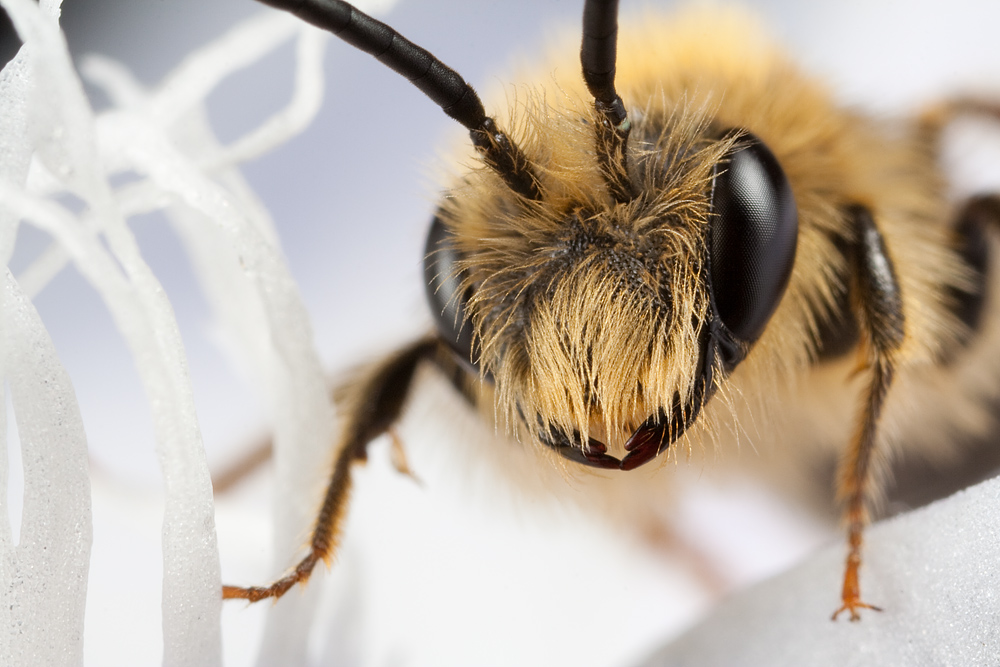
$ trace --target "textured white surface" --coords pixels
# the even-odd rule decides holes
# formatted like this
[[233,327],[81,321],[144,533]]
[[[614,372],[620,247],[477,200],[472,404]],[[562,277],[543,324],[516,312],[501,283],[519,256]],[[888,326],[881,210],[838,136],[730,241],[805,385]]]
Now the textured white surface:
[[19,442],[3,444],[20,446],[25,489],[19,535],[12,535],[7,509],[6,464],[0,467],[0,581],[0,626],[6,630],[0,637],[0,664],[16,667],[81,664],[83,659],[84,619],[92,536],[90,484],[87,461],[87,443],[72,384],[35,309],[8,273],[5,277],[2,297],[3,337],[3,369],[10,395]]
[[862,622],[829,621],[830,613],[839,606],[836,596],[846,547],[839,545],[822,550],[792,570],[742,592],[721,603],[708,618],[644,663],[643,667],[701,667],[756,666],[906,667],[916,665],[978,666],[995,665],[1000,657],[1000,507],[1000,479],[994,479],[921,509],[872,527],[867,533],[862,580],[865,601],[883,607],[884,612],[862,611]]
[[[34,307],[5,267],[0,278],[0,373],[5,381],[0,422],[0,627],[6,628],[0,639],[0,664],[16,667],[43,664],[80,664],[83,658],[84,616],[92,535],[90,487],[87,468],[87,442],[71,382]],[[32,147],[28,130],[36,75],[29,48],[24,48],[0,74],[0,182],[20,187],[26,182]],[[44,49],[45,32],[52,33],[59,10],[58,2],[43,1],[39,7],[20,8],[19,20],[24,31],[33,33],[35,54]],[[0,209],[0,255],[6,265],[13,253],[18,216]],[[19,525],[11,525],[10,492],[18,493]],[[20,468],[11,486],[10,463]]]
[[[218,625],[203,620],[218,615],[219,572],[210,482],[181,343],[173,312],[158,282],[142,258],[115,197],[98,146],[95,120],[55,22],[45,20],[30,2],[10,1],[9,7],[20,35],[32,48],[34,74],[37,85],[30,99],[29,128],[38,168],[47,171],[59,194],[71,194],[83,205],[77,211],[29,192],[19,192],[3,187],[4,206],[53,236],[103,299],[136,360],[142,382],[150,402],[157,439],[157,451],[165,482],[165,514],[163,524],[163,613],[164,659],[167,664],[218,664],[221,660],[221,639]],[[32,493],[26,480],[26,497]]]

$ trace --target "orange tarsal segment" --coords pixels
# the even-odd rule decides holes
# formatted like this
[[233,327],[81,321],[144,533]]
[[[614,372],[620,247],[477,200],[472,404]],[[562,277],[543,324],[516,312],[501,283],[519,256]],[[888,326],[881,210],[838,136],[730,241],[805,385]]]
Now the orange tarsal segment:
[[842,593],[842,605],[832,616],[833,621],[844,611],[850,612],[850,621],[860,621],[859,609],[863,608],[878,611],[883,611],[880,607],[868,604],[861,601],[858,575],[861,562],[860,548],[862,543],[862,527],[860,521],[856,526],[852,525],[849,535],[849,542],[850,550],[847,558]]

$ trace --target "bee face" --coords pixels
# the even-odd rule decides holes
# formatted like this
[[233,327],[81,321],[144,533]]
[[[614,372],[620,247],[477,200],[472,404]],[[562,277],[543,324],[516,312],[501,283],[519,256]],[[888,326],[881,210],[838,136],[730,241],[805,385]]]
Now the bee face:
[[[432,286],[428,292],[443,337],[454,343],[455,352],[495,384],[496,409],[508,424],[523,425],[532,438],[580,462],[601,467],[635,468],[664,450],[691,425],[722,379],[744,358],[781,298],[794,260],[797,224],[794,202],[780,166],[760,141],[744,132],[718,129],[703,112],[639,113],[633,127],[628,172],[618,178],[633,184],[630,198],[616,197],[604,166],[594,157],[595,129],[601,121],[590,106],[561,113],[554,112],[530,135],[516,139],[537,169],[539,196],[533,200],[510,190],[494,173],[482,169],[467,176],[447,196],[429,236],[426,272]],[[606,453],[607,446],[626,453],[624,461]]]

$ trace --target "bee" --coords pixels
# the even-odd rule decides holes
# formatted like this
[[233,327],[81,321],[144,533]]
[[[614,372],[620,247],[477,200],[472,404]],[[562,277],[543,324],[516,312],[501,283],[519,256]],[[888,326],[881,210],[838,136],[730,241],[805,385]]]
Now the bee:
[[[999,116],[1000,107],[969,98],[944,102],[893,125],[838,106],[829,93],[734,12],[709,8],[618,29],[618,1],[585,0],[582,45],[525,77],[532,84],[510,107],[489,114],[471,85],[427,51],[345,2],[333,0],[265,0],[335,34],[403,75],[469,132],[470,141],[456,162],[468,167],[450,181],[430,225],[423,269],[436,331],[375,365],[343,394],[344,419],[333,468],[305,557],[289,573],[268,586],[224,586],[223,597],[255,601],[280,597],[337,553],[355,464],[366,460],[368,444],[398,422],[419,365],[433,364],[507,437],[513,455],[568,476],[620,489],[637,468],[706,449],[722,452],[761,438],[790,466],[810,451],[834,448],[842,452],[836,483],[848,539],[839,615],[858,621],[864,609],[879,610],[860,593],[863,533],[883,487],[889,453],[899,444],[918,451],[953,432],[983,430],[990,420],[986,397],[997,388],[988,347],[995,330],[989,233],[1000,217],[1000,198],[986,194],[952,205],[939,159],[943,131],[957,118],[968,115]],[[769,424],[764,438],[748,424]]]

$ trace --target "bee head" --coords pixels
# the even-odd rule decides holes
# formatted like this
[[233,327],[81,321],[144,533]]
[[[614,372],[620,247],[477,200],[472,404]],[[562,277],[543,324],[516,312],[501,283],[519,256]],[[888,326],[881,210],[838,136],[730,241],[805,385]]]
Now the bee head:
[[[585,3],[580,61],[590,101],[566,99],[563,111],[552,110],[543,99],[527,106],[509,136],[484,109],[470,86],[459,86],[444,110],[467,126],[480,163],[450,189],[430,229],[425,266],[429,297],[442,339],[495,386],[497,412],[511,424],[522,424],[531,437],[573,460],[598,467],[631,469],[654,458],[684,433],[719,386],[749,352],[781,300],[794,262],[798,225],[792,192],[778,161],[762,141],[742,128],[716,128],[708,111],[686,112],[684,103],[628,112],[616,89],[617,1],[589,0]],[[608,452],[607,443],[626,452],[621,459]]]
[[[494,383],[498,411],[509,423],[520,422],[533,438],[580,462],[603,467],[636,467],[665,449],[695,421],[702,406],[748,353],[780,301],[791,272],[797,237],[797,209],[778,161],[758,138],[742,130],[719,130],[700,113],[678,113],[668,117],[637,114],[621,154],[599,159],[603,116],[596,110],[584,116],[550,113],[519,141],[533,169],[534,197],[512,189],[491,169],[472,170],[446,197],[431,227],[425,268],[439,331],[459,356]],[[628,452],[623,461],[608,453],[606,443]]]
[[[595,128],[602,120],[596,112],[588,116],[547,118],[522,142],[533,167],[537,197],[528,197],[509,188],[491,169],[474,170],[448,193],[432,225],[425,268],[440,333],[461,357],[494,383],[498,410],[509,422],[520,421],[532,437],[581,462],[617,468],[620,460],[607,454],[604,443],[631,451],[644,444],[642,457],[662,451],[690,425],[721,382],[747,354],[777,306],[791,273],[797,234],[796,205],[779,163],[759,139],[743,131],[720,131],[700,114],[680,113],[668,118],[637,114],[627,160],[612,160],[603,165],[594,157]],[[628,182],[629,197],[615,196],[616,183]],[[608,168],[625,171],[609,178]]]

